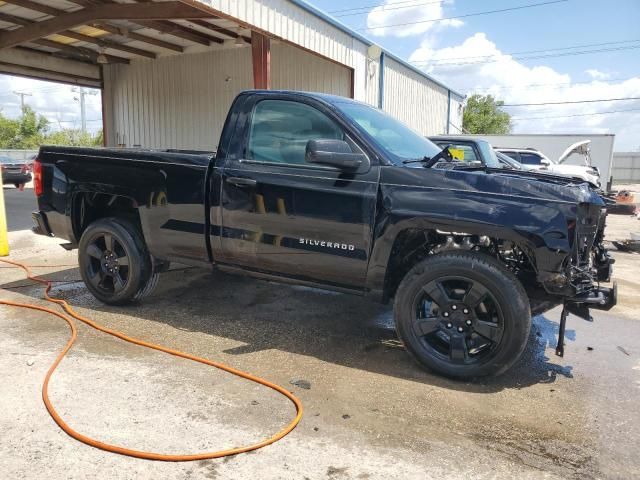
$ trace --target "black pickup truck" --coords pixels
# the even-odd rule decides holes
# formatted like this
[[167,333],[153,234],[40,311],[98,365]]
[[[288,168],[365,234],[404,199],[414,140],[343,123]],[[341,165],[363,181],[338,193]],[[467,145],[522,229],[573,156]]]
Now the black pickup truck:
[[598,285],[610,279],[612,262],[602,244],[606,213],[604,201],[587,185],[570,179],[501,169],[499,165],[475,164],[451,169],[452,155],[376,108],[340,97],[285,91],[250,91],[241,93],[231,106],[216,154],[186,151],[42,147],[34,168],[39,210],[33,214],[36,232],[68,239],[67,248],[79,248],[80,271],[88,289],[100,300],[113,305],[137,300],[150,293],[169,262],[212,267],[253,276],[369,296],[380,301],[394,300],[396,329],[406,348],[422,365],[450,377],[467,378],[504,372],[518,359],[527,342],[532,316],[564,303],[562,325],[568,311],[589,319],[589,308],[610,309],[616,302],[615,290]]

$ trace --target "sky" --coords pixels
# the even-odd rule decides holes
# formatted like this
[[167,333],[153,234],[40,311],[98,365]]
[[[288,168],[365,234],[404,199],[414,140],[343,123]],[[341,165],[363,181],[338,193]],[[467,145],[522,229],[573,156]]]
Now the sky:
[[[13,92],[22,92],[32,95],[23,97],[25,104],[31,107],[39,114],[44,115],[49,121],[51,131],[63,129],[81,129],[80,101],[77,88],[61,84],[5,75],[0,75],[0,114],[10,118],[18,118],[21,113],[21,97]],[[87,130],[93,134],[102,128],[101,109],[101,94],[99,89],[86,89],[86,108]]]
[[[314,5],[464,95],[476,93],[491,94],[508,104],[559,102],[640,97],[640,0],[353,0],[308,0]],[[515,107],[504,107],[513,117],[513,133],[616,133],[615,151],[640,151],[640,100]],[[50,119],[53,128],[78,128],[80,124],[80,106],[71,87],[0,75],[0,108],[3,114],[12,117],[20,114],[20,98],[12,91],[24,91],[34,94],[25,101]],[[92,131],[101,128],[100,94],[87,97],[88,128]]]
[[[640,97],[640,0],[409,0],[355,0],[349,3],[339,0],[309,0],[317,7],[464,95],[491,94],[506,104],[541,103]],[[538,106],[504,107],[513,117],[513,133],[616,133],[615,151],[640,151],[640,100]],[[519,7],[542,4],[526,8]]]

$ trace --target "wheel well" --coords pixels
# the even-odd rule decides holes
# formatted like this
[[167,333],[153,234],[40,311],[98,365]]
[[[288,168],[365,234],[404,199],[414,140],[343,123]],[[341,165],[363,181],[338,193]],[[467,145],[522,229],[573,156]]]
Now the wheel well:
[[93,222],[102,218],[111,217],[125,218],[133,222],[140,228],[140,219],[137,207],[137,202],[133,199],[129,197],[95,192],[83,192],[75,195],[73,199],[72,208],[72,219],[73,229],[75,237],[78,241],[87,227]]
[[385,278],[384,293],[384,301],[393,298],[400,283],[412,267],[427,257],[446,251],[475,251],[490,255],[498,260],[516,275],[527,290],[534,287],[536,283],[535,266],[532,253],[512,241],[480,235],[417,229],[408,229],[401,232],[396,238],[392,248]]

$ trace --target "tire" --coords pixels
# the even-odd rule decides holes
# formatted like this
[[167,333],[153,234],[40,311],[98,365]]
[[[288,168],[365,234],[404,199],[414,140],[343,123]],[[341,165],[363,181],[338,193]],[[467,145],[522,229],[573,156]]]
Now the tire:
[[397,333],[411,356],[422,366],[444,376],[457,379],[467,379],[504,373],[518,360],[525,348],[531,327],[531,315],[528,297],[519,280],[499,262],[488,255],[469,252],[440,253],[424,260],[413,267],[406,275],[399,286],[395,296],[394,313]]
[[154,272],[152,260],[139,228],[129,220],[111,217],[98,220],[89,225],[82,235],[79,245],[78,253],[80,272],[87,289],[99,300],[109,305],[121,305],[138,301],[151,293],[158,283],[158,273]]

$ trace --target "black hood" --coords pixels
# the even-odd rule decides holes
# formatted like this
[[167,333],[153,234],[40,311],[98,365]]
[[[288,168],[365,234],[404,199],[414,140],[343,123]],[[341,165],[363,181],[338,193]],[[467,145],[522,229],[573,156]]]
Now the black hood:
[[430,168],[384,167],[382,175],[382,183],[420,187],[436,190],[454,190],[471,194],[481,194],[509,196],[567,203],[589,203],[604,205],[604,201],[588,183],[576,179],[559,176],[523,171],[496,169],[475,169],[443,170]]

